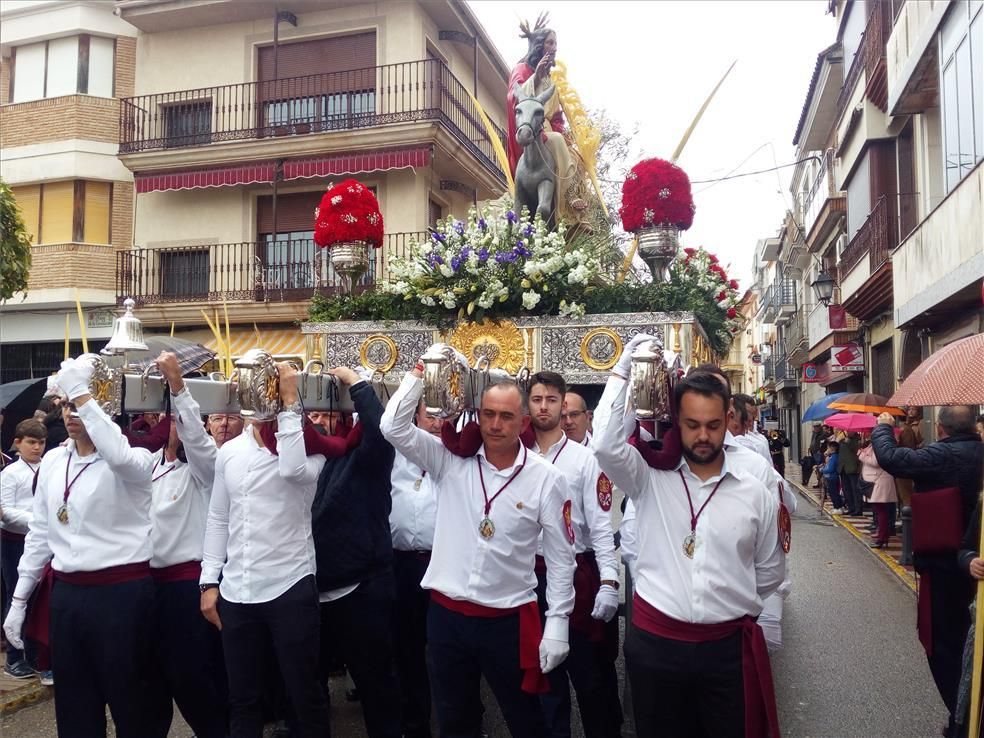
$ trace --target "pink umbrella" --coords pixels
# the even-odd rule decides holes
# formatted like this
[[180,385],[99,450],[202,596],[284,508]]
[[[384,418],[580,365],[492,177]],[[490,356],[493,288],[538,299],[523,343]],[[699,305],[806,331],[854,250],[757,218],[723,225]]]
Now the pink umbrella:
[[831,427],[846,431],[852,432],[869,431],[877,425],[877,418],[870,414],[852,413],[838,413],[822,421]]

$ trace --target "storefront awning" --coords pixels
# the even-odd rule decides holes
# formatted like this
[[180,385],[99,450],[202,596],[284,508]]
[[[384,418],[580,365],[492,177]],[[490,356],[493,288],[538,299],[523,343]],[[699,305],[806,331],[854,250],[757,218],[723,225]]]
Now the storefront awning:
[[[429,146],[366,152],[349,152],[283,161],[281,181],[413,168],[430,166],[431,148]],[[221,167],[204,168],[171,172],[137,173],[134,178],[137,193],[244,185],[273,182],[276,165],[272,160]]]
[[[298,328],[281,330],[261,330],[257,331],[242,329],[231,332],[231,353],[234,358],[240,357],[252,348],[262,348],[274,357],[303,357],[305,353],[305,338]],[[203,345],[217,353],[221,352],[213,335],[208,341],[203,341]]]

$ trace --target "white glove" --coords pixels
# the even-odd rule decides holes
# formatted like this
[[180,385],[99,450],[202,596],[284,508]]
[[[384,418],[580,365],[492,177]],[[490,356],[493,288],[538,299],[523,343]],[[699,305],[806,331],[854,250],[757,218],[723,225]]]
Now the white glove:
[[647,341],[660,341],[654,336],[644,333],[640,333],[633,336],[625,346],[619,359],[612,371],[622,377],[627,379],[630,375],[632,354],[639,345]]
[[56,377],[56,381],[59,388],[71,400],[90,393],[89,384],[94,371],[94,367],[87,355],[83,355],[77,359],[67,359],[61,363],[61,367]]
[[373,370],[360,366],[355,371],[361,380],[371,384],[375,373]]
[[566,658],[570,649],[568,642],[544,637],[541,640],[539,647],[540,664],[541,672],[544,674],[548,673],[561,664]]
[[597,594],[591,616],[595,619],[607,622],[617,613],[619,601],[618,593],[615,588],[607,584],[602,584]]
[[[14,647],[18,649],[23,649],[22,630],[26,614],[26,601],[22,600],[14,599],[10,607],[6,618],[3,624],[3,629],[8,642]],[[541,661],[542,659],[542,645],[541,647]]]

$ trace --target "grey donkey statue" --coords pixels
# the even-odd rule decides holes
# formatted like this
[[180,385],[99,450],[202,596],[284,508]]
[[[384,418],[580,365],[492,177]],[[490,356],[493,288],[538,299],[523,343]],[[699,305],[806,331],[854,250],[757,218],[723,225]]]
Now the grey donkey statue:
[[517,163],[515,175],[515,205],[518,213],[525,206],[532,217],[539,214],[548,229],[553,230],[556,226],[554,200],[557,187],[556,161],[543,141],[543,130],[545,118],[544,105],[555,92],[553,84],[534,97],[528,97],[517,84],[514,89],[515,98],[516,142],[524,148]]

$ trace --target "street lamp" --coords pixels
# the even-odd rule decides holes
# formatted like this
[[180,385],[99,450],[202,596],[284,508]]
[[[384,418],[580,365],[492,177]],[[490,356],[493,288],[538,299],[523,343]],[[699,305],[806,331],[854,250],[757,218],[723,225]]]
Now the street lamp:
[[819,302],[825,306],[829,306],[832,299],[836,282],[824,269],[817,276],[811,285]]

